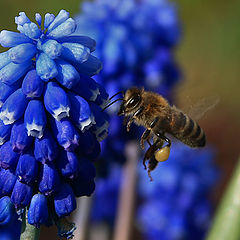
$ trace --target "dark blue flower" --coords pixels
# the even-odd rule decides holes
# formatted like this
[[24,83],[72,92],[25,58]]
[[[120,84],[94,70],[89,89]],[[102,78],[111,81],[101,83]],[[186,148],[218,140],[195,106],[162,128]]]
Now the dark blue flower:
[[41,194],[35,194],[32,198],[28,212],[28,220],[29,224],[35,225],[36,227],[40,227],[40,224],[44,224],[47,223],[48,217],[48,209],[47,200],[45,196]]
[[[10,49],[0,54],[0,154],[0,177],[0,190],[1,196],[8,195],[16,208],[22,211],[22,208],[29,207],[29,223],[38,226],[45,223],[48,215],[48,220],[57,222],[56,215],[61,216],[69,215],[76,207],[75,196],[89,196],[94,190],[95,167],[88,161],[95,159],[100,152],[100,145],[98,141],[107,136],[107,117],[101,110],[103,106],[103,100],[107,101],[108,96],[103,87],[90,77],[99,72],[102,64],[92,53],[95,49],[96,41],[86,36],[72,35],[76,28],[76,23],[65,10],[61,10],[57,16],[47,13],[44,20],[38,12],[35,16],[36,23],[32,22],[23,11],[15,19],[19,33],[3,30],[0,34],[0,44]],[[75,193],[71,187],[81,179],[85,189],[90,190]],[[67,232],[61,231],[61,235],[70,236],[75,228]],[[98,108],[98,113],[90,107],[94,104]],[[55,205],[55,209],[48,207]]]
[[4,225],[9,224],[14,220],[14,214],[15,210],[14,205],[11,201],[11,199],[7,196],[3,196],[5,197],[0,198],[0,225]]

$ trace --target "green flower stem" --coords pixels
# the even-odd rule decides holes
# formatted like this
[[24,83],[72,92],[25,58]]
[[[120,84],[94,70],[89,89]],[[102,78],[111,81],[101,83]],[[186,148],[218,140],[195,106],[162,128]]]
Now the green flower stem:
[[20,240],[39,240],[40,232],[40,228],[37,228],[32,225],[28,224],[27,219],[27,212],[26,210],[22,221],[22,232]]
[[211,228],[206,239],[207,240],[227,240],[225,239],[234,240],[239,240],[240,238],[240,182],[240,157],[232,178],[229,184],[218,209],[214,220]]

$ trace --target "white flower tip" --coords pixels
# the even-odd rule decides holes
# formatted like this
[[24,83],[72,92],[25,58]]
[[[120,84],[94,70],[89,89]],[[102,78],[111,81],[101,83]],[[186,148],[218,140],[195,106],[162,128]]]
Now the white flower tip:
[[96,124],[94,116],[92,115],[91,117],[84,121],[79,123],[78,129],[79,128],[83,133],[86,129],[87,131],[92,125]]
[[97,97],[100,93],[99,88],[95,89],[97,90],[90,90],[92,93],[92,95],[90,99],[88,100],[92,101],[95,101]]
[[6,141],[6,139],[1,137],[0,138],[0,145],[3,145]]
[[58,109],[54,110],[52,116],[58,121],[59,121],[64,118],[67,117],[71,116],[70,115],[69,113],[70,111],[70,107],[61,105],[60,106]]
[[28,124],[28,122],[26,128],[27,128],[27,132],[28,136],[30,136],[40,138],[43,136],[43,130],[44,130],[42,125],[37,125],[37,124],[33,122],[32,124]]
[[14,112],[9,112],[7,108],[6,110],[0,112],[0,118],[3,122],[5,126],[6,125],[14,123],[16,120],[14,117]]

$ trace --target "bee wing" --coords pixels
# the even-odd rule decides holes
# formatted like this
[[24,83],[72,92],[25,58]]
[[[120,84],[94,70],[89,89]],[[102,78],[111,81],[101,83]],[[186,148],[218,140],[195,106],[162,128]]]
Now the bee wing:
[[204,97],[198,101],[194,103],[192,103],[189,96],[188,99],[189,104],[187,108],[188,109],[184,109],[184,112],[188,114],[189,116],[195,120],[198,120],[203,118],[206,114],[206,113],[215,108],[220,101],[220,100],[219,96],[215,95],[211,95],[213,96]]

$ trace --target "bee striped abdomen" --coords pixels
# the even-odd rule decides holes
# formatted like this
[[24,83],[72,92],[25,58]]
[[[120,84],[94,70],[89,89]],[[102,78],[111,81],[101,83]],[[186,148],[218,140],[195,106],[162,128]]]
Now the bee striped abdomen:
[[170,134],[171,133],[178,139],[184,143],[192,147],[201,147],[205,146],[206,141],[205,134],[203,130],[198,124],[198,123],[182,112],[180,111],[174,111],[172,114],[171,130]]

